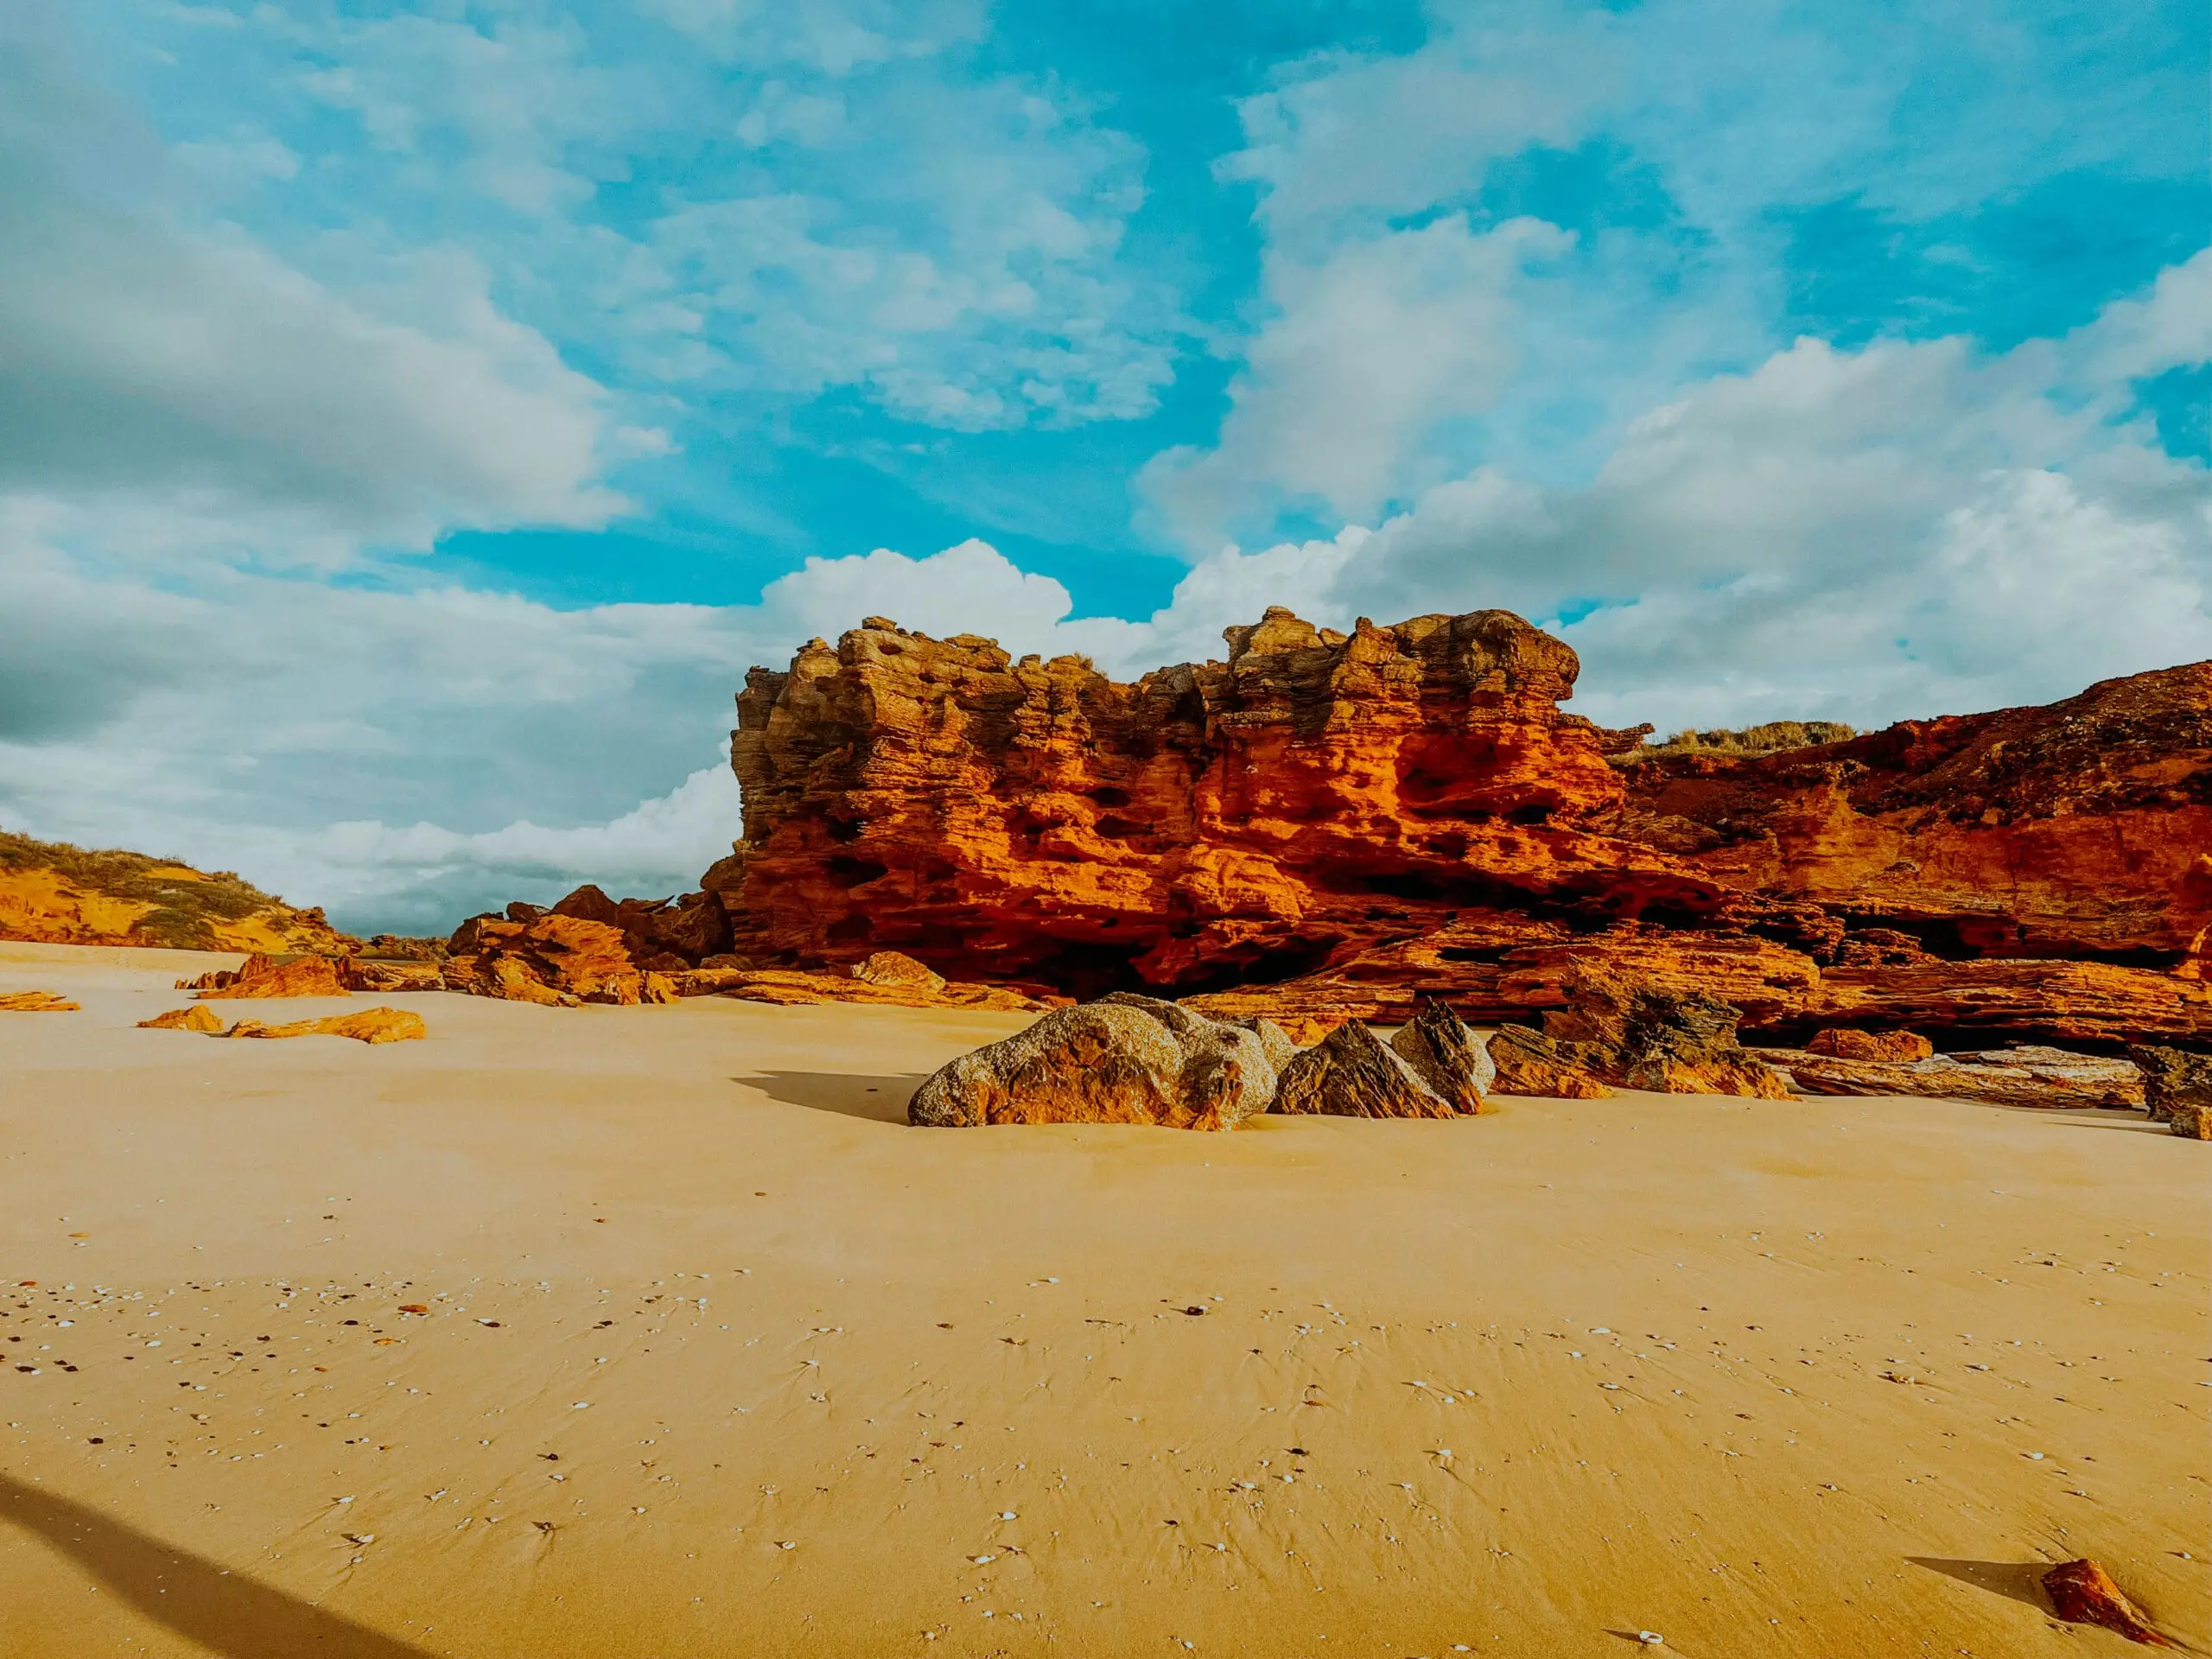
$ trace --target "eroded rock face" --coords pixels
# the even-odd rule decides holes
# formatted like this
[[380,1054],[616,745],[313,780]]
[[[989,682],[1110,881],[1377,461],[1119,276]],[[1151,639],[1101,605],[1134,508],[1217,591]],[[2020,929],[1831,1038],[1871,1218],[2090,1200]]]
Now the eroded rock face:
[[2127,1050],[2127,1057],[2141,1071],[2144,1082],[2144,1105],[2153,1120],[2171,1120],[2182,1107],[2212,1109],[2212,1055],[2190,1053],[2164,1046],[2136,1046]]
[[2033,1046],[1999,1050],[1933,1055],[1910,1061],[1883,1061],[1777,1049],[1759,1049],[1758,1057],[1787,1074],[1797,1090],[1810,1096],[1894,1096],[1978,1100],[1992,1103],[2048,1109],[2141,1107],[2144,1103],[2143,1073],[2130,1061]]
[[139,1028],[162,1030],[177,1030],[213,1035],[223,1031],[222,1019],[214,1010],[194,1003],[192,1007],[170,1010],[137,1023]]
[[1255,626],[1230,630],[1230,661],[1161,670],[1129,686],[1110,681],[1078,658],[1020,660],[974,635],[939,640],[882,626],[802,650],[788,672],[751,672],[732,751],[747,804],[738,951],[791,962],[849,963],[888,947],[956,977],[1046,981],[1073,990],[1134,972],[1160,987],[1230,982],[1408,930],[1408,922],[1495,897],[1556,900],[1600,918],[1657,904],[1709,914],[1721,891],[1666,855],[1605,837],[1595,826],[1625,798],[1594,726],[1559,711],[1579,669],[1572,650],[1505,612],[1484,612],[1329,634],[1277,609]]
[[899,951],[878,951],[850,968],[850,977],[880,987],[906,989],[934,998],[945,989],[948,980],[914,958]]
[[1452,1103],[1433,1089],[1398,1052],[1378,1039],[1364,1022],[1353,1019],[1334,1028],[1319,1045],[1299,1052],[1283,1070],[1272,1106],[1275,1112],[1374,1118],[1447,1118],[1456,1115]]
[[1592,969],[1583,969],[1569,982],[1570,1006],[1545,1014],[1545,1033],[1567,1057],[1611,1084],[1658,1093],[1720,1095],[1777,1099],[1791,1097],[1772,1070],[1748,1053],[1738,1041],[1738,1009],[1706,994],[1655,988]]
[[1496,1068],[1482,1039],[1445,1005],[1432,999],[1424,1001],[1414,1021],[1395,1033],[1389,1045],[1427,1088],[1461,1115],[1478,1115],[1491,1109],[1486,1097],[1495,1081]]
[[891,948],[953,977],[1086,994],[1135,978],[1225,1018],[1274,1013],[1313,1039],[1349,1017],[1402,1023],[1432,995],[1471,1020],[1524,1021],[1567,1004],[1564,981],[1581,965],[1729,1002],[1769,1036],[1801,1037],[1824,1026],[1901,1027],[2051,1041],[2212,1040],[2212,995],[2201,969],[2212,912],[2212,664],[2109,682],[2052,707],[1911,723],[1845,743],[1738,760],[1699,754],[1623,764],[1635,734],[1607,733],[1560,710],[1579,669],[1569,648],[1502,611],[1425,618],[1339,635],[1278,611],[1228,633],[1228,661],[1166,669],[1121,685],[1077,658],[1019,660],[975,635],[938,641],[877,620],[747,678],[732,758],[746,795],[746,838],[704,884],[733,914],[735,957],[752,967],[842,968]]
[[1628,832],[1654,841],[1666,824],[1689,865],[1732,886],[1793,900],[1809,899],[1859,928],[1942,944],[1944,954],[1999,957],[2068,957],[2178,965],[2202,958],[2212,906],[2212,663],[2200,663],[2101,683],[2058,703],[1904,723],[1850,741],[1746,760],[1678,757],[1629,767]]
[[283,963],[266,955],[252,956],[235,972],[219,971],[192,981],[180,981],[177,988],[199,988],[200,1001],[348,995],[348,991],[340,977],[338,964],[328,957],[305,955]]
[[348,1014],[274,1025],[243,1020],[217,1034],[231,1039],[276,1039],[319,1035],[347,1038],[372,1045],[426,1039],[427,1027],[421,1015],[411,1011],[378,1007]]
[[0,995],[0,1012],[29,1012],[32,1013],[79,1011],[81,1006],[54,993],[40,990],[34,990]]
[[527,920],[472,919],[454,938],[454,953],[442,965],[442,982],[446,989],[549,1006],[573,1006],[580,1002],[630,1005],[676,1001],[673,982],[661,973],[642,969],[634,963],[621,930],[604,923],[547,912]]
[[671,976],[671,983],[680,996],[716,995],[780,1006],[807,1006],[839,1003],[909,1007],[953,1007],[998,1012],[1040,1011],[1047,1005],[1020,993],[995,986],[945,981],[931,974],[936,984],[891,976],[885,982],[862,977],[856,971],[842,974],[803,970],[709,967]]
[[909,1119],[918,1126],[960,1127],[1023,1123],[1125,1123],[1224,1130],[1266,1109],[1278,1082],[1268,1040],[1257,1030],[1213,1021],[1170,1002],[1123,995],[1049,1014],[1020,1033],[957,1058],[925,1080],[909,1103]]
[[1608,1097],[1612,1091],[1599,1076],[1543,1033],[1526,1027],[1510,1024],[1501,1027],[1488,1041],[1487,1052],[1494,1065],[1494,1089],[1500,1094],[1533,1097],[1591,1099]]
[[1832,1028],[1818,1032],[1804,1045],[1807,1053],[1852,1060],[1891,1063],[1909,1063],[1927,1059],[1934,1054],[1933,1044],[1925,1037],[1911,1032],[1872,1032],[1849,1028]]

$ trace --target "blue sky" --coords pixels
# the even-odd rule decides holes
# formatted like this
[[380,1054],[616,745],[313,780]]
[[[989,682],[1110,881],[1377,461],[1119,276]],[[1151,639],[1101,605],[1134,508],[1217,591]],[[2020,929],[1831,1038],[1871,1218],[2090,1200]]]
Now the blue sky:
[[2206,478],[2212,289],[2209,22],[2202,5],[1642,3],[982,3],[981,0],[499,0],[378,5],[219,0],[29,0],[0,24],[0,569],[22,601],[0,624],[0,823],[235,863],[362,925],[412,925],[591,874],[642,890],[679,884],[736,832],[734,793],[715,757],[741,668],[877,611],[1136,670],[1192,656],[1272,601],[1334,622],[1500,604],[1558,627],[1585,657],[1584,711],[1665,726],[1816,715],[1864,722],[2067,695],[2094,677],[2212,654]]

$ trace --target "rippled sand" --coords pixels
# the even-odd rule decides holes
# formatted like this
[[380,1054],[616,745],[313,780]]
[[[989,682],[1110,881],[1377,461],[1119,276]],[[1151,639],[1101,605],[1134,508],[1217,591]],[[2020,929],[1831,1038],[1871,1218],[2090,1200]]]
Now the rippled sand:
[[1682,1655],[2070,1655],[2126,1650],[2117,1637],[2054,1626],[2034,1595],[2035,1563],[2092,1554],[2176,1634],[2202,1641],[2209,1619],[2208,1154],[2128,1117],[1898,1100],[1518,1102],[1499,1117],[1436,1124],[1274,1118],[1225,1136],[1098,1128],[920,1132],[899,1122],[906,1091],[933,1066],[1024,1018],[692,1001],[674,1008],[550,1010],[437,995],[286,1003],[288,1018],[387,1002],[423,1013],[430,1040],[374,1048],[330,1038],[251,1045],[135,1028],[209,958],[0,945],[0,988],[67,990],[83,1013],[0,1016],[0,1267],[15,1288],[0,1324],[0,1647],[13,1659],[107,1655],[630,1659],[783,1655],[1614,1656],[1642,1630]]

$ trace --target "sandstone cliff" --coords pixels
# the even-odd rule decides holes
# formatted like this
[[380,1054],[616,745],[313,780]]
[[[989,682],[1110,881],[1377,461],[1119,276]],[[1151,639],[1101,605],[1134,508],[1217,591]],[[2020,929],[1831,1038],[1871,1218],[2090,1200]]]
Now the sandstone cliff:
[[126,851],[92,850],[0,832],[0,938],[73,944],[142,946],[256,953],[340,955],[357,950],[359,942],[329,926],[321,909],[295,909],[226,871],[209,874],[178,862]]
[[1624,756],[1639,734],[1607,732],[1563,711],[1580,665],[1567,646],[1503,611],[1321,631],[1279,609],[1228,633],[1228,660],[1164,669],[1122,685],[1077,658],[1019,659],[975,635],[936,640],[874,618],[832,646],[812,641],[785,671],[753,669],[741,696],[732,760],[745,795],[745,839],[708,885],[731,913],[731,950],[757,966],[845,966],[881,949],[902,950],[948,976],[1087,995],[1121,986],[1186,995],[1219,1016],[1282,1016],[1310,1040],[1346,1016],[1402,1020],[1430,994],[1472,1019],[1521,1018],[1565,1004],[1564,984],[1590,966],[1726,999],[1766,1033],[1852,1024],[2005,1032],[2071,1040],[2212,1039],[2212,1001],[2200,972],[2212,888],[2212,664],[2109,682],[2061,705],[1907,724],[1859,739],[1774,754]]

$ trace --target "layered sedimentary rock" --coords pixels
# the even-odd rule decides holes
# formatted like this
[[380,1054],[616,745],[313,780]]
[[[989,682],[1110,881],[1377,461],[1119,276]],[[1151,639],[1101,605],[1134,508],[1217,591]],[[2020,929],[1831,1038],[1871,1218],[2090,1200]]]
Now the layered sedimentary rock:
[[254,955],[237,970],[220,970],[176,983],[179,989],[197,989],[200,1001],[346,995],[349,994],[339,974],[338,966],[331,958],[306,955],[284,961],[265,955]]
[[1911,1032],[1872,1032],[1846,1027],[1827,1029],[1815,1033],[1805,1046],[1807,1054],[1858,1061],[1889,1063],[1910,1063],[1928,1059],[1934,1054],[1933,1044],[1925,1037]]
[[1448,1118],[1458,1115],[1453,1102],[1427,1083],[1402,1054],[1382,1041],[1363,1020],[1351,1020],[1335,1028],[1319,1044],[1299,1052],[1283,1069],[1271,1109],[1287,1115],[1320,1115],[1374,1118]]
[[229,1039],[277,1039],[318,1035],[346,1038],[374,1046],[399,1041],[425,1039],[428,1027],[420,1014],[383,1007],[341,1015],[272,1025],[260,1021],[242,1020],[218,1034]]
[[1042,1011],[1048,1004],[1021,993],[1000,987],[938,979],[937,985],[878,982],[851,973],[772,969],[705,968],[669,976],[679,996],[715,995],[782,1006],[850,1004],[911,1007],[945,1007],[999,1012]]
[[29,1012],[33,1013],[79,1011],[80,1005],[57,994],[41,990],[32,990],[0,995],[0,1012]]
[[1773,1070],[1745,1050],[1738,1040],[1738,1009],[1701,992],[1669,992],[1585,966],[1570,980],[1568,1006],[1545,1013],[1541,1051],[1522,1028],[1510,1027],[1491,1045],[1503,1088],[1509,1056],[1516,1067],[1516,1093],[1553,1092],[1535,1087],[1542,1074],[1531,1061],[1560,1068],[1560,1091],[1583,1098],[1583,1078],[1645,1091],[1788,1099],[1790,1092]]
[[527,920],[473,919],[454,936],[452,953],[441,968],[444,988],[473,995],[553,1006],[574,1006],[581,1002],[632,1005],[676,1001],[677,988],[666,975],[641,969],[633,960],[622,931],[611,925],[567,915],[540,913]]
[[170,1010],[137,1023],[138,1028],[159,1030],[176,1030],[207,1034],[218,1034],[224,1029],[222,1019],[213,1009],[195,1004],[190,1007]]
[[1626,831],[1732,887],[1819,906],[1855,929],[1879,927],[1908,935],[1942,957],[2065,957],[2169,969],[2200,961],[2212,923],[2212,662],[2107,680],[2058,703],[1907,722],[1846,742],[1743,760],[1669,757],[1630,766]]
[[227,872],[206,873],[180,862],[126,851],[87,849],[0,832],[0,938],[73,944],[159,947],[230,951],[340,955],[356,948],[358,942],[330,927],[321,909],[295,909]]
[[2162,1046],[2139,1046],[2129,1048],[2127,1058],[2143,1073],[2145,1109],[2154,1120],[2172,1120],[2183,1108],[2212,1111],[2212,1056],[2192,1054]]
[[1266,1109],[1275,1093],[1279,1065],[1290,1059],[1290,1045],[1279,1031],[1215,1022],[1171,1002],[1120,994],[1091,1004],[1054,1011],[1012,1037],[957,1058],[924,1082],[908,1103],[910,1122],[931,1128],[1059,1122],[1146,1124],[1197,1129],[1225,1129]]
[[1910,1060],[1886,1060],[1774,1049],[1754,1051],[1803,1093],[1832,1096],[1891,1096],[1964,1099],[2045,1109],[2103,1108],[2139,1109],[2145,1105],[2144,1074],[2132,1061],[2035,1046],[2005,1049],[1930,1055]]
[[732,917],[731,950],[753,968],[838,969],[891,948],[951,977],[1086,995],[1112,985],[1157,988],[1219,1017],[1278,1016],[1309,1041],[1350,1017],[1401,1023],[1432,996],[1475,1021],[1522,1020],[1567,1005],[1566,982],[1592,964],[1670,994],[1708,993],[1742,1010],[1747,1029],[1792,1039],[1827,1026],[1974,1032],[2051,1041],[2212,1043],[2212,1000],[2200,963],[2212,909],[2212,664],[2112,681],[2052,707],[1924,721],[1818,747],[1739,759],[1696,753],[1637,759],[1635,740],[1562,712],[1580,666],[1571,649],[1503,611],[1423,618],[1338,634],[1273,609],[1259,625],[1228,630],[1228,661],[1165,669],[1122,685],[1077,658],[1019,659],[975,635],[937,641],[879,620],[747,677],[732,755],[745,794],[745,839],[705,884]]

